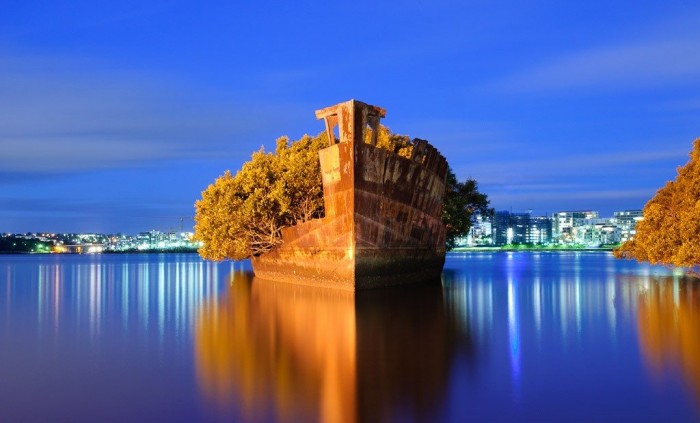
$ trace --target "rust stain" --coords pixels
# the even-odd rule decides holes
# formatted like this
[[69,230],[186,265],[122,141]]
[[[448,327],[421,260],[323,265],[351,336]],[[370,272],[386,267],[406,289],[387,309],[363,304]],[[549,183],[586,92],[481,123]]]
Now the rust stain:
[[[316,117],[324,120],[331,145],[319,153],[323,182],[325,217],[282,230],[282,246],[252,260],[255,273],[260,278],[318,286],[328,286],[350,290],[365,289],[434,279],[441,274],[445,255],[445,228],[441,220],[447,162],[440,152],[424,140],[415,140],[411,159],[376,147],[376,135],[380,119],[387,115],[384,109],[353,100],[315,111]],[[369,144],[364,142],[365,130],[373,130]],[[338,141],[333,134],[337,125],[339,136]]]

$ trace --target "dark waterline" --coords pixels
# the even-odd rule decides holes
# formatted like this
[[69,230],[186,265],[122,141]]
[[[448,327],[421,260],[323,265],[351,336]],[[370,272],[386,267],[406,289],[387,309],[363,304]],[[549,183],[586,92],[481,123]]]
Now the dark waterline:
[[696,421],[700,416],[700,290],[698,282],[666,269],[613,259],[609,253],[591,252],[533,253],[531,252],[449,254],[441,282],[355,294],[265,282],[252,278],[248,263],[208,263],[191,254],[52,256],[0,256],[0,421],[510,421]]

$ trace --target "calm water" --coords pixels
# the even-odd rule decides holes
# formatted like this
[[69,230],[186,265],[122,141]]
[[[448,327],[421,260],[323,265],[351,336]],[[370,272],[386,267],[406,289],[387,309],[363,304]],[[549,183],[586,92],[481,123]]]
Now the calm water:
[[207,263],[192,255],[0,256],[0,421],[94,422],[115,421],[588,421],[697,421],[700,417],[700,284],[664,269],[617,261],[605,253],[478,253],[449,255],[441,283],[356,294],[271,283],[252,279],[248,263]]

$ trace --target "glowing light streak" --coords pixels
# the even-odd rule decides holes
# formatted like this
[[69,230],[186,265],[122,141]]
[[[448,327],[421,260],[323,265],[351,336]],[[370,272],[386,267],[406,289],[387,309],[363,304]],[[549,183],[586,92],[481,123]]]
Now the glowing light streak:
[[520,333],[519,310],[517,295],[518,287],[517,281],[510,278],[508,280],[508,323],[509,335],[510,355],[512,378],[516,396],[519,394],[521,366]]
[[615,305],[615,290],[616,290],[614,277],[609,277],[606,283],[606,289],[607,293],[606,298],[606,309],[608,321],[610,329],[611,337],[613,337],[615,333],[617,324],[617,319]]
[[540,336],[541,334],[542,308],[542,297],[541,286],[539,278],[536,278],[533,284],[533,309],[534,317],[536,328],[537,335]]
[[158,291],[157,295],[158,311],[158,327],[159,339],[162,346],[164,338],[165,314],[165,298],[166,294],[165,283],[165,263],[160,262],[158,266]]
[[54,322],[54,333],[58,332],[59,325],[60,311],[60,301],[62,297],[61,288],[62,276],[61,278],[60,270],[58,265],[54,265],[54,273],[53,277],[54,281],[54,290],[53,294],[54,300],[54,314],[53,318]]

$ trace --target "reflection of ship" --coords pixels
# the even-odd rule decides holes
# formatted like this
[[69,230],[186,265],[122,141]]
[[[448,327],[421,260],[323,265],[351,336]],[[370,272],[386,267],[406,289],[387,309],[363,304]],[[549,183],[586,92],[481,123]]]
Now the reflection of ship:
[[[416,140],[409,159],[375,146],[379,121],[386,113],[380,108],[352,100],[316,112],[316,117],[324,119],[331,145],[319,152],[323,184],[325,217],[282,229],[282,246],[252,259],[255,275],[265,279],[355,290],[435,279],[440,276],[445,258],[445,228],[441,220],[441,214],[447,168],[445,158],[426,141]],[[365,133],[371,129],[370,143],[365,143]],[[333,133],[337,124],[339,135],[338,143]]]
[[405,419],[390,414],[401,408],[411,416],[410,421],[436,421],[436,416],[432,415],[442,400],[450,376],[449,372],[458,349],[463,353],[471,354],[472,344],[467,332],[460,332],[457,317],[449,315],[443,294],[443,289],[438,280],[435,284],[420,284],[404,288],[399,291],[387,289],[364,292],[356,296],[357,345],[357,395],[358,421],[367,422],[396,421]]
[[669,278],[652,279],[648,290],[640,294],[638,310],[638,327],[641,347],[648,364],[655,375],[660,376],[667,370],[681,369],[684,378],[695,394],[696,398],[700,398],[700,335],[700,287],[695,280]]
[[253,421],[380,421],[395,420],[397,411],[427,422],[443,397],[459,338],[457,326],[448,316],[439,284],[420,284],[398,291],[377,290],[358,294],[337,290],[321,289],[252,279],[251,274],[239,273],[234,275],[227,295],[203,308],[196,325],[195,339],[197,375],[203,392],[223,419]]

